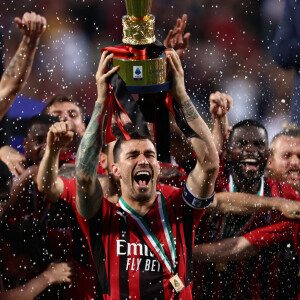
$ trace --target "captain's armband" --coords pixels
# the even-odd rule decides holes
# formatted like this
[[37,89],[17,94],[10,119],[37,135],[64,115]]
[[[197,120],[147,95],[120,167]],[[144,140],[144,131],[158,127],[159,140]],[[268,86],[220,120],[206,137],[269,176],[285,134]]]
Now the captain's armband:
[[192,193],[188,188],[186,184],[185,184],[183,192],[183,199],[187,205],[195,209],[204,209],[206,208],[213,202],[214,198],[215,192],[208,198],[201,198],[197,197],[194,195]]

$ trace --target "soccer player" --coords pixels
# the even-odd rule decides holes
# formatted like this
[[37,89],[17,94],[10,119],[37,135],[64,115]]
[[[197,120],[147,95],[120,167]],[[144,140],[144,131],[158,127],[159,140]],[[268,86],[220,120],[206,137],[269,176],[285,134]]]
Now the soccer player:
[[[23,88],[31,72],[33,61],[36,53],[40,38],[46,29],[47,24],[45,18],[33,12],[30,13],[26,12],[21,19],[17,17],[14,20],[18,29],[19,29],[23,36],[23,38],[19,46],[17,51],[11,60],[0,81],[0,120],[2,119],[14,101],[17,95]],[[0,148],[0,159],[6,163],[12,173],[19,176],[25,169],[24,164],[26,158],[14,149],[8,146],[4,146]]]
[[[75,168],[74,164],[78,147],[85,130],[85,126],[84,117],[81,106],[75,101],[75,99],[66,95],[57,95],[48,103],[42,112],[42,114],[48,114],[52,116],[56,117],[61,121],[68,121],[73,124],[74,132],[74,137],[70,143],[66,145],[64,149],[60,152],[60,166],[63,165],[63,168],[61,170],[61,175],[65,178],[71,178],[75,176]],[[13,164],[16,165],[17,171],[19,175],[24,171],[25,157],[21,153],[17,152],[14,148],[7,146],[0,148],[0,159],[3,155],[6,157],[5,161],[11,169]],[[11,155],[14,159],[9,158]]]
[[[76,216],[70,206],[63,201],[59,201],[59,196],[55,203],[51,203],[48,199],[44,199],[44,194],[37,190],[37,177],[39,166],[45,151],[49,128],[53,128],[54,124],[58,124],[58,118],[46,114],[42,114],[34,117],[30,120],[24,142],[24,146],[26,153],[26,157],[30,165],[20,176],[15,179],[8,206],[6,210],[6,216],[17,220],[21,218],[33,219],[44,225],[57,238],[49,241],[49,247],[52,252],[60,248],[59,255],[61,259],[67,256],[72,257],[74,268],[76,271],[76,281],[73,283],[77,285],[80,282],[85,283],[81,289],[81,295],[82,299],[93,298],[98,292],[97,287],[97,278],[87,243],[84,238],[76,220]],[[64,289],[65,299],[69,299],[66,295],[73,292],[74,286],[69,286],[68,289]],[[58,239],[60,246],[56,245]]]
[[117,71],[118,67],[106,72],[107,63],[113,56],[103,52],[96,77],[98,92],[98,96],[92,118],[80,145],[76,163],[77,193],[76,204],[78,212],[78,218],[89,240],[105,299],[136,298],[146,298],[169,299],[173,297],[176,289],[181,299],[192,299],[191,290],[191,252],[193,245],[194,230],[206,206],[212,201],[214,184],[218,168],[218,157],[208,128],[192,104],[185,90],[183,70],[181,66],[180,60],[175,51],[171,51],[166,53],[173,72],[173,83],[170,92],[180,105],[187,121],[196,134],[191,140],[197,156],[197,165],[188,178],[185,188],[179,189],[165,200],[162,194],[156,194],[156,183],[158,172],[158,166],[155,147],[149,138],[141,137],[132,138],[127,141],[119,138],[114,149],[114,157],[113,174],[120,179],[122,197],[117,205],[110,204],[103,196],[101,186],[96,176],[96,165],[102,144],[101,134],[103,129],[99,120],[108,92],[107,80],[110,75]]
[[300,129],[286,129],[277,134],[273,139],[270,146],[270,155],[267,166],[268,174],[271,178],[283,181],[287,183],[293,187],[296,191],[300,192]]
[[[269,249],[270,253],[263,253],[251,259],[238,262],[229,262],[225,264],[220,263],[195,265],[195,293],[196,297],[235,298],[253,298],[263,296],[273,290],[274,294],[278,292],[283,294],[289,291],[295,294],[296,290],[289,278],[295,279],[297,275],[295,261],[291,251],[283,244],[277,248]],[[297,193],[290,186],[263,176],[268,157],[268,138],[266,129],[260,124],[252,120],[245,120],[235,124],[230,132],[227,147],[223,151],[222,137],[219,149],[225,158],[225,164],[220,175],[217,180],[216,192],[225,191],[236,193],[245,193],[251,195],[274,197],[283,197],[289,199],[298,199]],[[197,244],[215,241],[220,241],[225,238],[240,236],[256,228],[277,222],[282,219],[282,215],[272,212],[265,212],[261,213],[255,213],[249,216],[239,216],[227,214],[220,216],[206,214],[200,222]],[[259,277],[266,268],[262,268],[264,262],[268,268],[275,265],[272,261],[273,257],[277,257],[281,264],[273,270],[273,278],[282,276],[281,285],[271,285],[272,277],[265,274],[264,281],[259,282]],[[229,99],[223,94],[223,106],[223,111],[227,112],[225,101]],[[288,270],[291,264],[295,273],[292,273],[292,269]],[[248,196],[244,196],[246,202]],[[218,105],[216,100],[214,105]],[[289,273],[290,277],[285,276]]]
[[57,119],[48,115],[36,115],[30,119],[26,131],[26,135],[23,141],[25,152],[25,158],[26,158],[24,166],[26,167],[25,171],[19,176],[14,179],[10,195],[8,210],[7,214],[17,219],[22,217],[31,218],[34,216],[37,218],[43,215],[46,208],[44,202],[42,201],[43,197],[37,190],[35,184],[39,165],[44,153],[46,144],[47,133],[51,125],[54,124]]
[[73,126],[74,137],[70,142],[61,152],[60,160],[60,164],[66,162],[74,164],[79,144],[83,135],[85,131],[85,127],[84,116],[82,108],[79,104],[75,99],[69,96],[61,94],[53,97],[43,110],[43,113],[49,114],[59,118],[61,122],[69,121]]
[[[300,247],[300,229],[299,222],[285,221],[258,228],[242,236],[220,240],[215,242],[200,244],[195,247],[193,253],[195,260],[201,261],[218,263],[224,265],[230,261],[234,261],[246,259],[256,255],[263,251],[270,254],[271,252],[267,249],[277,249],[285,245],[286,249],[286,255],[291,255],[292,243],[298,255],[297,257],[292,256],[293,262],[284,260],[282,264],[281,258],[278,256],[273,257],[273,264],[265,265],[264,266],[269,274],[268,279],[268,283],[271,287],[266,294],[262,295],[262,299],[281,299],[283,294],[288,299],[297,299],[297,277],[294,276],[298,274],[299,267]],[[282,266],[287,271],[284,273],[275,271]],[[261,271],[266,271],[262,269]]]

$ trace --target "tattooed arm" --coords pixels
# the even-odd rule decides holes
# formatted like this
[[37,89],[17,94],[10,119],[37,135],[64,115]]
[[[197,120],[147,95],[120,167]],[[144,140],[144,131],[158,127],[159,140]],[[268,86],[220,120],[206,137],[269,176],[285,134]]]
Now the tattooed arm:
[[185,89],[184,78],[184,73],[178,56],[174,50],[172,51],[167,51],[168,61],[172,69],[173,79],[171,90],[169,92],[175,99],[180,106],[186,120],[188,124],[196,134],[196,137],[191,137],[191,142],[197,158],[197,162],[195,168],[189,175],[187,182],[187,186],[194,195],[201,198],[206,198],[212,195],[214,190],[214,186],[218,171],[219,165],[219,161],[216,148],[213,141],[212,136],[206,124],[199,114],[189,98]]
[[1,79],[0,84],[0,120],[1,120],[15,99],[17,94],[22,90],[30,74],[39,39],[46,28],[46,19],[32,12],[24,14],[22,20],[19,18],[14,19],[16,25],[20,30],[23,35],[23,38],[16,53],[10,62]]
[[108,92],[108,88],[107,79],[120,68],[119,67],[115,67],[109,71],[106,71],[108,62],[113,56],[113,54],[108,55],[106,50],[101,57],[96,77],[97,87],[97,93],[98,95],[94,110],[90,121],[79,147],[76,160],[76,203],[77,209],[81,216],[88,218],[93,217],[101,205],[103,192],[100,184],[97,178],[97,169],[99,157],[99,152],[101,151],[102,143],[102,135],[103,125],[100,121],[100,117],[103,111],[103,107],[107,98]]

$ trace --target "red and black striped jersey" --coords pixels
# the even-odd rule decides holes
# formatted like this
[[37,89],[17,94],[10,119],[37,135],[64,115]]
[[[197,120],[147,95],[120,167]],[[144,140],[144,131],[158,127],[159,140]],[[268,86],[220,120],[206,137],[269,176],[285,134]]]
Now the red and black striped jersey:
[[[203,263],[194,262],[194,289],[193,294],[195,299],[281,299],[277,297],[284,294],[291,295],[292,300],[296,295],[296,281],[298,264],[293,251],[288,242],[284,242],[262,250],[257,256],[245,260],[228,262],[227,264]],[[196,235],[196,244],[219,240],[225,238],[224,233],[229,233],[227,237],[234,236],[240,236],[257,228],[285,220],[281,213],[273,211],[271,212],[261,212],[253,214],[249,216],[222,215],[204,215],[200,222]],[[295,200],[299,198],[296,192],[289,186],[283,183],[268,178],[264,180],[264,195],[271,197],[282,197]],[[229,174],[225,171],[217,180],[216,192],[220,192],[229,191]],[[233,229],[238,227],[238,231]]]
[[[71,205],[73,211],[76,211],[76,178],[66,179],[60,177],[64,184],[64,188],[62,193],[60,197],[62,199]],[[167,197],[173,193],[174,191],[178,189],[179,188],[166,184],[157,183],[156,188],[158,190],[162,192],[165,197]]]
[[[165,200],[167,212],[175,242],[177,262],[177,272],[185,287],[180,293],[175,293],[169,280],[171,276],[164,270],[160,261],[153,253],[147,245],[142,232],[133,218],[117,205],[111,203],[104,199],[98,212],[91,220],[84,219],[77,213],[78,219],[88,239],[97,269],[99,281],[103,291],[104,299],[177,299],[192,299],[192,268],[191,264],[195,230],[205,209],[194,209],[183,201],[183,189],[177,189]],[[171,254],[167,245],[159,213],[158,200],[144,218],[162,245],[167,257],[171,260]]]

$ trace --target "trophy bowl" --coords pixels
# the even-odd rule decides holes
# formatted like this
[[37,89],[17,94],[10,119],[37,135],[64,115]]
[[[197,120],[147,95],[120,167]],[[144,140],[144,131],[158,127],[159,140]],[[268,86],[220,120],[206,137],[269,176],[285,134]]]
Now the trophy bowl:
[[145,55],[144,59],[138,56],[134,56],[130,58],[126,59],[120,57],[119,59],[116,55],[113,59],[113,66],[121,65],[118,73],[119,75],[125,83],[127,88],[131,94],[150,94],[163,92],[168,90],[170,84],[169,79],[169,75],[167,71],[167,60],[164,51],[157,51],[155,52],[151,51]]

